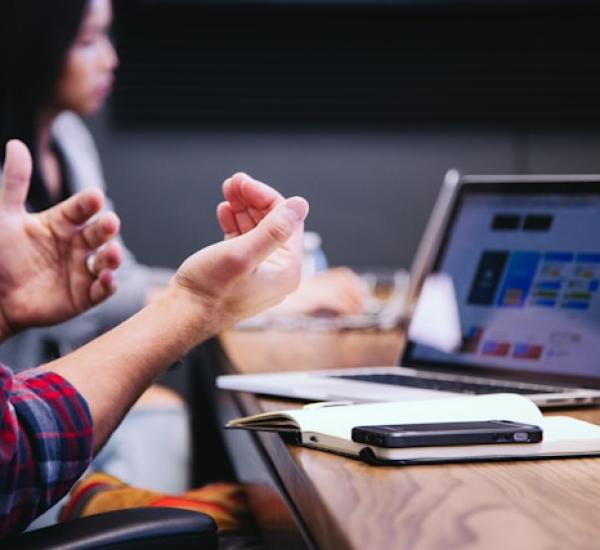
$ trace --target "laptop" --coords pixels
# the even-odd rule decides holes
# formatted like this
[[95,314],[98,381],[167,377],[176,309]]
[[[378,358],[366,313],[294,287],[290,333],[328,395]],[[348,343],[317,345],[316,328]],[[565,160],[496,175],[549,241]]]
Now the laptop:
[[[218,388],[309,400],[366,402],[442,398],[464,394],[511,392],[524,394],[542,407],[600,404],[600,175],[552,176],[468,176],[451,169],[446,176],[411,269],[407,341],[397,366],[370,367],[333,370],[220,376],[217,380]],[[429,321],[420,312],[430,309]]]

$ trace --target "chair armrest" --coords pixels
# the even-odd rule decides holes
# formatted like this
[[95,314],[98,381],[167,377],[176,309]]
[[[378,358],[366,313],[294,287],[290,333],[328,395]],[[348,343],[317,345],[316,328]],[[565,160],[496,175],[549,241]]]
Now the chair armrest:
[[218,545],[217,527],[212,518],[203,513],[174,508],[146,507],[120,510],[79,518],[55,525],[16,535],[0,541],[3,550],[14,548],[33,550],[56,548],[71,550],[97,549],[106,547],[131,550],[159,548],[173,548],[216,549]]

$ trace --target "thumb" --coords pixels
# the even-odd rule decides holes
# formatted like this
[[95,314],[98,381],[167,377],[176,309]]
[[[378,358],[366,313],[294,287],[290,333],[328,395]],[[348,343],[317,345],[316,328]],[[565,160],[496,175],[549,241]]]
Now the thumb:
[[16,140],[11,140],[6,145],[6,152],[2,184],[0,190],[0,205],[9,208],[23,208],[26,200],[32,173],[32,161],[31,156],[27,148],[23,142]]
[[[302,197],[293,197],[287,199],[270,212],[254,229],[236,239],[245,249],[245,255],[252,259],[254,265],[258,265],[278,248],[285,244],[293,237],[296,230],[300,228],[308,213],[309,207],[308,202]],[[298,248],[298,253],[300,253],[302,246],[301,238],[297,238],[298,243],[290,243]]]

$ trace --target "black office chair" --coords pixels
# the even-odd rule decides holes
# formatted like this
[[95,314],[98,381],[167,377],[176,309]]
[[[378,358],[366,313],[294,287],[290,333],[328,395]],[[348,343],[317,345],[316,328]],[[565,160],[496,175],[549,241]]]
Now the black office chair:
[[76,519],[55,525],[16,535],[0,540],[0,547],[4,550],[14,549],[43,550],[60,548],[62,550],[81,550],[109,548],[114,550],[181,549],[210,550],[218,548],[217,528],[213,519],[205,514],[184,509],[147,507],[114,511]]

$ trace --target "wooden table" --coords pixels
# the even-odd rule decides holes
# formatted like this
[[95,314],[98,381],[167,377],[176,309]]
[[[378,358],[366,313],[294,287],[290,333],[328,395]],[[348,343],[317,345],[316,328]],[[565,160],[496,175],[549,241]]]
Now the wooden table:
[[[370,549],[433,549],[476,548],[510,550],[515,549],[600,549],[600,459],[576,459],[399,467],[371,467],[358,461],[327,453],[286,444],[278,434],[226,431],[227,442],[238,473],[250,486],[250,498],[260,523],[270,537],[270,545],[275,548]],[[221,336],[224,353],[220,359],[220,372],[259,372],[267,370],[297,370],[391,364],[396,363],[402,343],[402,335],[396,332],[309,333],[232,331]],[[235,416],[293,407],[295,402],[268,399],[242,393],[220,392],[219,402],[223,421]],[[600,409],[572,409],[569,414],[600,424]]]

